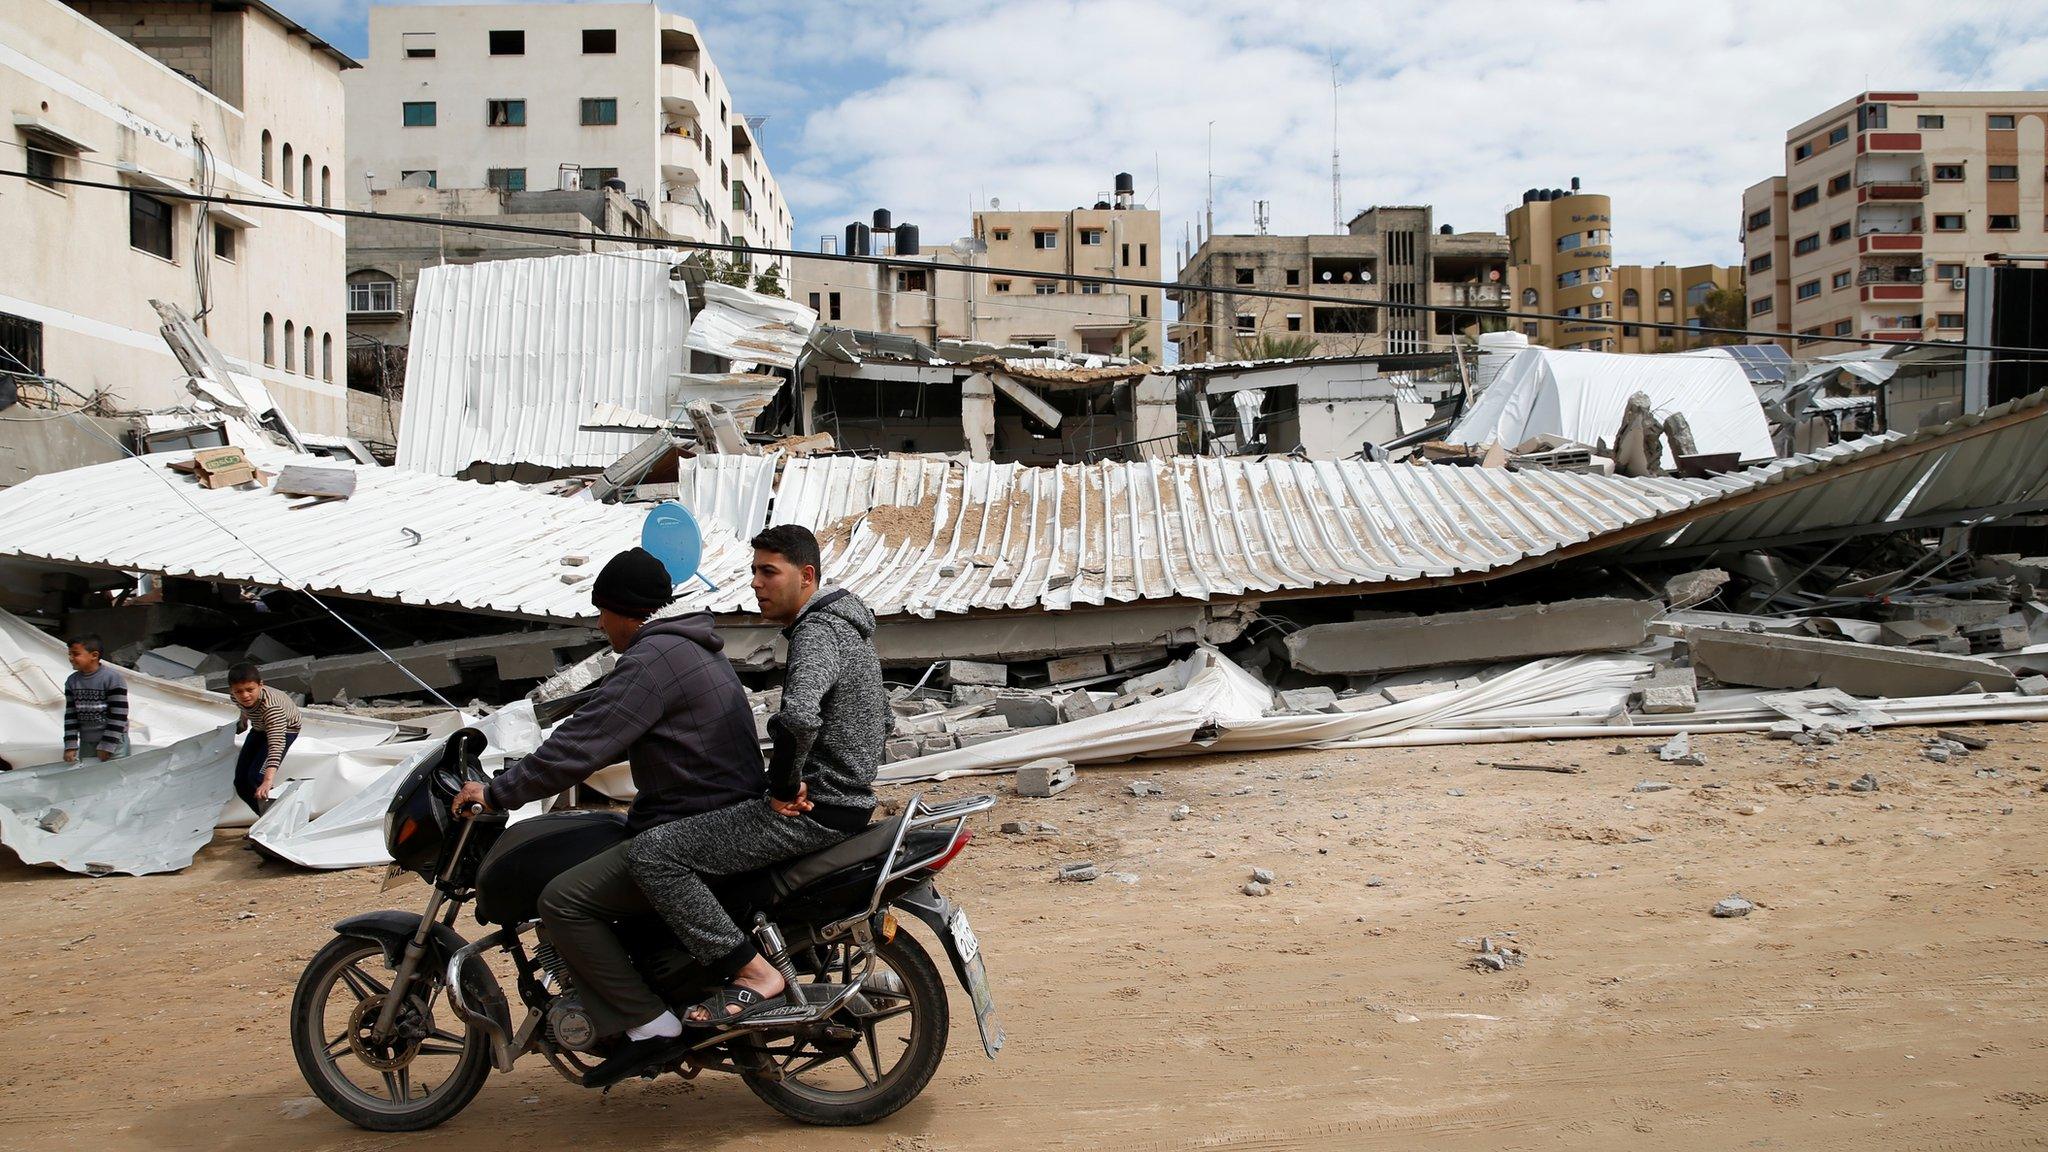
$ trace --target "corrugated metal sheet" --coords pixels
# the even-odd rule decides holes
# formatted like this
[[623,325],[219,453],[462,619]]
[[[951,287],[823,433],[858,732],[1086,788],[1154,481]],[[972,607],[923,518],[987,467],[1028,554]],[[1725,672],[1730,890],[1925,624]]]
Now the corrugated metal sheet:
[[758,456],[708,454],[678,462],[678,501],[687,506],[699,521],[714,520],[728,527],[739,541],[747,540],[766,526],[773,497],[776,472],[781,453]]
[[600,403],[654,416],[670,412],[674,374],[688,368],[683,342],[691,324],[687,298],[664,265],[641,254],[585,254],[431,267],[422,271],[414,305],[397,457],[399,467],[445,476],[456,475],[475,463],[563,468],[602,468],[639,442],[638,435],[583,431],[580,426]]
[[[592,618],[588,582],[608,557],[637,544],[646,508],[553,497],[516,485],[466,482],[397,468],[357,467],[323,459],[323,467],[355,467],[358,486],[350,499],[309,505],[259,488],[209,490],[167,467],[190,454],[181,452],[129,459],[38,477],[0,492],[0,554],[195,578],[308,588],[313,591],[423,606],[462,608],[544,619]],[[705,524],[707,571],[741,573],[752,556],[716,521]],[[302,458],[274,450],[250,451],[268,471]],[[573,553],[590,557],[580,568],[561,563]]]
[[704,285],[705,307],[692,326],[685,346],[730,360],[793,368],[819,318],[815,311],[794,302],[711,281]]

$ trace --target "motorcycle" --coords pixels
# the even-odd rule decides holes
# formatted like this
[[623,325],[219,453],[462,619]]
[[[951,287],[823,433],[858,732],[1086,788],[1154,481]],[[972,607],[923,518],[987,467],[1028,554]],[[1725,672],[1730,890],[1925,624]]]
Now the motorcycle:
[[[466,728],[406,776],[388,807],[384,829],[394,875],[415,872],[433,888],[423,913],[384,909],[344,919],[302,972],[291,1005],[291,1039],[299,1067],[315,1095],[350,1124],[373,1131],[417,1131],[452,1119],[474,1098],[493,1069],[504,1072],[534,1052],[580,1086],[604,1049],[536,912],[538,897],[554,876],[629,838],[621,815],[579,810],[541,815],[509,827],[503,813],[450,810],[464,782],[482,781],[483,734]],[[914,796],[903,812],[817,854],[713,884],[722,902],[782,973],[803,1012],[758,1025],[707,1029],[676,1061],[641,1074],[733,1072],[765,1103],[797,1121],[822,1125],[870,1124],[903,1108],[924,1089],[944,1056],[950,1024],[946,984],[926,949],[903,927],[906,917],[924,922],[941,943],[974,1008],[984,1051],[993,1060],[1003,1044],[980,948],[966,914],[938,892],[933,880],[971,840],[968,818],[994,807],[992,796],[928,805]],[[695,1003],[720,986],[657,919],[616,926],[649,986],[672,1005]],[[454,927],[465,903],[488,932],[471,942]],[[499,973],[508,977],[524,1015],[516,1022]]]

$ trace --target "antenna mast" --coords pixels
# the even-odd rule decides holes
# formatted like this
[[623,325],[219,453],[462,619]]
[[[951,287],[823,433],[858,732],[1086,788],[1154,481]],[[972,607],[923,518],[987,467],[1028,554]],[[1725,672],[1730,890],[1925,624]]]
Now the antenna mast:
[[1340,234],[1344,231],[1338,137],[1338,96],[1339,82],[1334,50],[1331,55],[1332,103],[1332,157],[1331,164],[1333,231]]
[[1208,152],[1207,187],[1205,197],[1205,235],[1213,235],[1213,130],[1215,121],[1208,121]]

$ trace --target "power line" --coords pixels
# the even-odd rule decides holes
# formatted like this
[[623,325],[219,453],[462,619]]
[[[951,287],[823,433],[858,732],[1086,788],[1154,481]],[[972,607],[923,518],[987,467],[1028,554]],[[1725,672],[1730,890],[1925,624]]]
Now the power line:
[[[1775,341],[1798,338],[1794,333],[1694,324],[1568,316],[1559,314],[1334,297],[1245,286],[1226,286],[1159,281],[1106,274],[1071,273],[898,257],[818,252],[679,238],[610,237],[648,247],[896,267],[909,266],[984,275],[1007,275],[1044,281],[1113,285],[1176,292],[1460,316],[1474,320],[1483,318],[1596,325],[1615,329],[1636,328],[1694,336],[1723,335]],[[443,217],[372,211],[150,188],[145,194],[186,201],[356,219],[419,224],[431,227],[455,227],[517,235],[549,236],[588,242],[592,234],[567,229],[473,221],[452,222]],[[1895,348],[1927,348],[2002,353],[2039,354],[2042,349],[1921,339],[1866,341],[1821,336],[1821,342]],[[0,169],[0,176],[125,192],[138,191],[130,185],[56,175],[32,176],[24,170]]]

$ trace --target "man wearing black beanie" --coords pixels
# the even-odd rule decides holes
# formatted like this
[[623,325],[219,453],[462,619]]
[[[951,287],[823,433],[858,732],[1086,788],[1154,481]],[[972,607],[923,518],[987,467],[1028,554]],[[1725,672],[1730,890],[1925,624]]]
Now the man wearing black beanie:
[[[760,797],[767,783],[750,704],[707,612],[650,620],[674,599],[674,585],[660,559],[635,547],[609,560],[591,587],[600,625],[619,660],[597,690],[532,753],[484,785],[466,784],[455,806],[478,801],[503,812],[562,792],[604,767],[627,759],[637,792],[628,814],[628,828],[636,834],[662,824]],[[547,937],[574,974],[577,991],[600,1036],[626,1032],[627,1045],[591,1075],[594,1086],[606,1071],[631,1069],[638,1048],[656,1046],[682,1029],[667,1005],[648,987],[610,926],[614,922],[648,916],[653,910],[631,876],[625,851],[629,841],[557,876],[543,892],[538,903]]]

